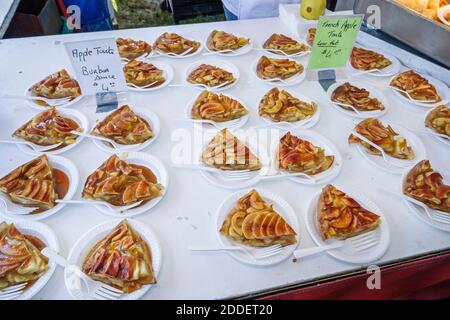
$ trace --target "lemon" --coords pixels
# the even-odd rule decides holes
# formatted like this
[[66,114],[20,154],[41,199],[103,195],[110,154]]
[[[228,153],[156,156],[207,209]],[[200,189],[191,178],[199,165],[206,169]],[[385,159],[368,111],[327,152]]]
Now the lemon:
[[326,0],[302,0],[301,5],[301,14],[305,19],[312,20],[317,20],[323,13],[325,9],[326,5]]

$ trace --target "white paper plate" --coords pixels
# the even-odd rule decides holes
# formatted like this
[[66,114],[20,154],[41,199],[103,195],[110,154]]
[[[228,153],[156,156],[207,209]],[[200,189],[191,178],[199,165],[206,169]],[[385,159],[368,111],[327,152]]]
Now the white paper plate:
[[[70,109],[61,109],[57,111],[63,116],[71,119],[77,122],[81,128],[83,133],[87,133],[89,126],[89,122],[85,115],[78,110]],[[34,155],[46,153],[47,155],[51,154],[55,155],[60,154],[69,150],[70,150],[80,143],[85,138],[81,136],[78,136],[75,142],[62,148],[53,151],[39,152],[34,151],[30,146],[23,144],[17,144],[17,147],[22,151],[28,154]]]
[[[418,219],[432,227],[443,231],[450,232],[450,224],[447,224],[436,221],[429,218],[424,209],[417,205],[405,199],[401,201],[403,201],[406,206]],[[403,183],[406,179],[407,175],[412,168],[413,167],[405,169],[402,175],[401,182],[398,192],[403,195]],[[449,177],[444,177],[444,182],[448,185],[450,184]],[[430,211],[434,211],[435,209],[429,208]],[[439,172],[439,169],[435,168],[435,170]]]
[[[95,243],[108,235],[121,221],[120,219],[115,219],[96,226],[85,233],[79,239],[74,245],[69,253],[68,260],[71,264],[75,264],[81,268],[84,258]],[[147,226],[141,222],[130,219],[126,219],[130,224],[141,236],[145,240],[151,249],[153,269],[156,278],[158,278],[162,263],[162,253],[159,241],[155,233]],[[64,272],[64,278],[66,287],[69,293],[74,299],[83,300],[92,300],[92,298],[87,295],[84,286],[79,287],[71,282],[72,278],[67,271]],[[142,297],[153,285],[144,285],[139,289],[129,294],[124,294],[119,300],[136,300]]]
[[[399,92],[395,90],[390,87],[389,88],[394,94],[396,96],[402,100],[408,103],[412,104],[416,106],[428,108],[432,108],[436,107],[440,105],[446,105],[450,100],[450,89],[443,82],[428,75],[421,74],[416,72],[429,81],[433,85],[434,85],[438,93],[442,100],[442,101],[434,103],[424,103],[413,100],[410,99]],[[392,77],[389,82],[390,84],[398,74]]]
[[[67,193],[63,199],[68,200],[72,199],[78,187],[79,181],[79,173],[76,167],[73,162],[67,159],[60,156],[48,155],[48,159],[51,166],[64,172],[68,176],[69,180],[69,187]],[[33,220],[35,221],[44,219],[53,215],[65,207],[66,204],[58,203],[52,208],[42,212],[34,214],[22,215],[18,215],[7,213],[0,207],[0,215],[7,219],[16,220],[16,219]]]
[[[260,116],[261,119],[268,125],[277,127],[281,129],[285,129],[288,130],[292,128],[299,128],[308,129],[313,127],[317,124],[320,119],[320,107],[318,102],[302,94],[297,93],[293,96],[301,100],[310,103],[315,102],[317,106],[316,112],[309,118],[302,120],[294,122],[290,122],[289,124],[283,122],[279,123],[276,123],[266,117]],[[258,106],[258,113],[259,111],[259,104]]]
[[[50,248],[59,253],[59,243],[57,238],[54,232],[46,225],[42,223],[33,221],[21,220],[15,220],[6,219],[7,224],[14,223],[18,230],[25,234],[34,236],[38,238],[46,244]],[[39,278],[35,283],[26,290],[25,290],[23,294],[13,300],[29,300],[35,295],[45,286],[52,276],[55,270],[57,265],[50,260],[48,265],[49,267],[46,273]]]
[[[315,184],[306,178],[300,176],[298,177],[288,177],[287,179],[300,184],[307,185],[318,185],[328,183],[335,179],[340,173],[342,166],[342,157],[336,146],[329,140],[320,134],[310,130],[295,129],[297,130],[289,130],[281,132],[280,139],[289,131],[293,135],[298,137],[324,149],[325,151],[325,155],[334,155],[335,157],[333,164],[328,170],[313,176],[317,181]],[[279,141],[273,144],[272,153],[271,152],[273,159],[271,167],[272,171],[279,171],[276,167],[277,164],[276,159]]]
[[[381,258],[387,250],[390,244],[390,230],[385,216],[377,206],[363,195],[353,191],[345,189],[345,193],[356,200],[365,208],[375,213],[380,216],[382,221],[379,227],[373,231],[379,242],[377,245],[356,254],[344,248],[340,248],[327,251],[327,254],[341,261],[356,264],[368,264]],[[316,213],[316,207],[321,191],[311,199],[305,217],[305,221],[307,229],[313,240],[318,246],[323,246],[335,243],[342,240],[333,239],[323,240],[320,233]]]
[[[401,64],[399,60],[393,55],[385,52],[381,50],[367,47],[359,45],[360,44],[355,44],[355,47],[363,49],[370,50],[374,51],[383,55],[392,62],[392,64],[382,69],[378,72],[365,73],[364,75],[376,77],[389,77],[394,75],[398,73],[401,68]],[[355,69],[350,62],[347,65],[347,69],[351,77],[359,74],[365,70]]]
[[[262,164],[262,168],[259,170],[251,171],[249,179],[241,180],[227,180],[220,176],[222,172],[226,172],[229,170],[221,170],[221,172],[216,173],[214,172],[209,172],[201,170],[197,170],[208,182],[215,186],[227,189],[236,189],[247,188],[256,184],[261,180],[261,176],[266,175],[270,168],[270,158],[268,157],[266,149],[260,144],[249,136],[248,145],[246,142],[246,135],[239,132],[232,132],[240,141],[246,144],[250,149],[259,159]],[[206,141],[202,149],[202,151],[217,132],[216,130]],[[203,165],[202,163],[198,163],[198,165]]]
[[155,198],[138,207],[127,210],[123,212],[116,212],[103,205],[95,205],[96,209],[109,216],[123,218],[130,218],[144,213],[151,210],[154,207],[163,199],[167,191],[169,184],[169,175],[163,163],[156,157],[146,153],[140,152],[125,152],[116,155],[121,159],[131,164],[135,164],[145,166],[151,170],[157,178],[158,183],[164,186],[161,197]]
[[201,40],[195,37],[182,33],[178,33],[177,31],[177,34],[186,39],[199,42],[200,46],[199,47],[194,53],[190,53],[183,56],[177,55],[171,55],[164,52],[158,50],[154,44],[152,45],[155,53],[155,56],[159,55],[162,56],[175,59],[183,59],[195,56],[199,54],[200,54],[203,49],[203,44]]
[[363,157],[366,160],[371,164],[380,169],[386,172],[394,174],[402,174],[405,168],[411,166],[418,161],[426,158],[426,150],[424,145],[418,136],[412,132],[401,126],[397,125],[390,125],[398,134],[406,139],[408,143],[412,148],[415,154],[415,158],[412,160],[407,160],[399,159],[392,157],[388,156],[393,163],[397,163],[402,165],[405,167],[397,167],[388,165],[384,160],[382,156],[374,155],[368,152],[366,148],[365,148],[359,144],[352,144],[359,152]]
[[252,40],[248,37],[247,36],[231,32],[229,32],[225,30],[221,30],[219,31],[224,31],[228,33],[230,33],[236,36],[237,37],[244,37],[249,39],[249,43],[246,45],[232,52],[226,53],[222,53],[209,49],[207,45],[207,40],[210,34],[208,34],[208,35],[204,41],[205,45],[204,46],[208,52],[213,54],[216,55],[226,57],[231,57],[240,56],[246,54],[252,50],[253,48],[253,44]]
[[[277,264],[289,258],[300,242],[300,238],[299,234],[300,230],[296,212],[293,209],[283,198],[278,195],[263,189],[258,188],[257,190],[263,199],[269,203],[273,204],[274,210],[282,216],[290,226],[294,229],[297,234],[297,243],[289,246],[283,247],[283,249],[279,254],[263,259],[255,261],[242,252],[234,251],[228,251],[227,253],[240,262],[250,265],[259,266],[268,266]],[[215,227],[219,242],[224,246],[239,246],[247,249],[252,253],[256,254],[262,249],[243,245],[230,239],[219,232],[220,229],[229,212],[233,209],[237,201],[252,189],[248,190],[241,190],[234,193],[229,196],[222,202],[217,211],[216,216],[217,217]]]
[[[34,109],[41,110],[46,110],[50,107],[46,106],[43,106],[39,104],[32,100],[26,100],[29,106]],[[70,101],[62,105],[56,107],[57,109],[64,108],[68,107],[73,105],[79,101],[83,98],[83,94],[81,94],[81,95]],[[27,97],[36,97],[36,96],[33,92],[29,90],[36,82],[35,82],[29,86],[26,90],[24,94]]]
[[[200,90],[204,90],[206,89],[215,92],[223,91],[229,89],[235,85],[239,81],[240,75],[239,69],[233,64],[219,59],[210,57],[211,58],[205,58],[200,61],[197,61],[191,64],[186,68],[185,75],[185,83],[189,86],[193,87]],[[188,77],[190,73],[202,64],[206,64],[218,67],[224,70],[232,73],[235,79],[236,80],[232,83],[219,88],[209,87],[193,84],[187,81]]]
[[[216,125],[221,129],[225,128],[236,129],[240,128],[247,123],[249,118],[249,114],[248,114],[240,118],[234,120],[223,122],[217,122]],[[197,123],[192,123],[196,129],[209,129],[216,127],[211,124],[207,123],[203,123],[200,119]],[[193,100],[189,101],[189,102],[186,106],[186,119],[192,120],[191,115],[192,108],[197,98],[197,95]],[[247,110],[250,114],[250,111],[243,102],[239,99],[231,95],[226,94],[226,96],[237,101],[243,105]]]
[[252,64],[251,67],[251,72],[257,80],[270,86],[285,87],[296,85],[302,82],[306,77],[306,69],[305,64],[299,63],[303,65],[304,69],[302,73],[298,74],[295,75],[289,78],[282,81],[274,80],[275,81],[270,81],[270,79],[266,79],[266,80],[259,77],[257,73],[257,66],[258,62],[261,57],[260,55]]
[[[350,117],[355,118],[363,119],[370,118],[377,118],[382,116],[387,113],[388,107],[387,100],[381,91],[371,86],[372,85],[362,84],[361,82],[347,81],[340,81],[330,86],[327,91],[327,95],[329,103],[333,108],[342,113]],[[360,110],[361,114],[357,114],[356,112],[344,109],[344,108],[336,104],[331,98],[333,93],[337,88],[345,83],[345,82],[349,82],[350,84],[359,88],[363,88],[370,92],[370,98],[376,98],[382,103],[385,108],[384,110],[370,111],[361,111]]]
[[154,66],[163,71],[163,77],[165,78],[165,82],[155,87],[143,88],[138,88],[128,85],[128,87],[130,91],[141,92],[148,92],[158,90],[168,85],[172,82],[174,75],[174,71],[172,67],[168,64],[162,61],[158,61],[152,60],[151,62],[149,61],[141,60],[145,62],[153,64]]
[[275,56],[278,58],[299,58],[307,55],[310,54],[312,49],[308,42],[304,40],[288,34],[283,34],[295,40],[308,46],[309,50],[293,54],[284,54],[280,52],[272,51],[269,49],[263,48],[263,44],[268,40],[273,33],[271,33],[265,37],[265,39],[261,44],[261,49],[265,51],[266,53],[270,55]]
[[450,137],[446,139],[436,134],[436,132],[430,128],[426,127],[425,124],[427,116],[434,110],[432,109],[430,109],[425,116],[423,122],[423,127],[425,132],[432,136],[437,140],[444,145],[450,146]]
[[[154,142],[157,138],[159,134],[160,130],[160,120],[158,116],[153,112],[147,108],[142,108],[130,107],[136,114],[144,119],[149,124],[154,135],[153,137],[140,144],[128,145],[120,145],[120,149],[116,149],[107,142],[102,141],[97,139],[92,139],[95,145],[103,151],[110,153],[114,153],[128,151],[139,151],[147,147]],[[99,121],[100,122],[111,113],[105,113]],[[93,126],[97,125],[97,123]]]

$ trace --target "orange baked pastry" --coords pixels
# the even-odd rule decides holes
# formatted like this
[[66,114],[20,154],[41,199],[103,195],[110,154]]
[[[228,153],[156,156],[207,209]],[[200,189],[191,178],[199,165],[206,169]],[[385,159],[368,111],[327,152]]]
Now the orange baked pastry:
[[109,114],[106,118],[95,126],[91,133],[91,134],[111,139],[120,144],[129,145],[142,143],[152,138],[154,134],[148,122],[138,115],[127,105],[123,105],[123,106]]
[[188,56],[196,52],[200,48],[200,44],[199,42],[187,39],[175,33],[170,33],[166,32],[159,36],[156,40],[154,44],[155,50],[168,54],[182,55],[181,54]]
[[88,177],[85,183],[82,195],[83,199],[88,199],[105,201],[113,205],[120,206],[128,205],[140,201],[146,202],[158,197],[162,197],[162,191],[164,187],[158,183],[157,178],[150,169],[142,165],[132,164],[120,159],[117,155],[112,155],[97,169]]
[[314,42],[317,29],[315,28],[310,28],[309,30],[308,28],[308,33],[307,40],[309,45],[312,46],[313,46]]
[[262,165],[258,158],[251,152],[252,151],[227,129],[225,128],[220,131],[207,145],[203,151],[201,156],[201,160],[205,165],[224,170],[257,170],[261,169]]
[[280,170],[292,173],[298,172],[302,172],[310,175],[314,175],[328,170],[333,164],[335,157],[332,155],[325,155],[325,150],[322,148],[314,145],[310,142],[293,135],[288,131],[280,140],[278,147],[276,161]]
[[[367,111],[384,110],[385,108],[383,105],[378,99],[370,97],[370,92],[363,88],[359,88],[350,84],[351,83],[346,82],[334,90],[331,96],[331,100],[335,102],[350,105],[360,111]],[[350,107],[339,105],[341,107],[346,110],[353,111]]]
[[166,81],[164,77],[164,72],[153,64],[141,61],[134,60],[129,62],[125,65],[123,69],[127,83],[131,83],[137,86],[141,87],[145,86],[156,87],[162,84]]
[[[383,149],[390,156],[400,159],[407,159],[409,160],[414,159],[415,155],[413,150],[405,138],[399,136],[389,125],[386,128],[379,119],[373,118],[369,118],[362,121],[355,127],[355,131]],[[381,152],[376,149],[352,134],[351,133],[348,139],[349,144],[357,143],[363,146],[366,150],[375,155],[381,156]]]
[[323,188],[318,201],[316,211],[319,228],[323,240],[334,238],[342,240],[373,230],[379,226],[381,222],[380,216],[364,208],[354,199],[332,185],[328,185]]
[[193,84],[201,84],[209,87],[213,87],[221,85],[225,83],[228,85],[236,81],[235,77],[234,77],[233,73],[218,67],[206,64],[202,64],[188,74],[187,81]]
[[0,225],[0,290],[26,282],[25,290],[36,282],[42,276],[48,271],[48,258],[41,253],[41,250],[46,247],[45,243],[37,237],[25,234],[18,230],[15,225],[2,222]]
[[403,183],[403,193],[425,204],[430,208],[442,211],[450,214],[450,185],[444,184],[443,177],[439,172],[434,171],[429,161],[430,160],[422,160],[411,169],[407,175]]
[[450,108],[446,106],[442,105],[435,108],[428,114],[425,120],[425,125],[429,128],[438,133],[446,135],[450,138]]
[[238,200],[235,206],[227,216],[219,232],[234,241],[253,247],[265,247],[277,244],[285,246],[297,243],[296,233],[290,225],[285,221],[281,215],[274,210],[272,204],[267,203],[259,194],[256,190],[253,189]]
[[263,55],[259,60],[257,64],[256,71],[259,78],[264,79],[280,79],[284,80],[292,77],[298,74],[300,74],[304,71],[304,67],[300,64],[293,60],[287,59],[281,59],[269,58]]
[[281,54],[292,55],[309,50],[309,46],[303,43],[301,43],[285,35],[281,34],[272,34],[265,42],[262,47],[276,54]]
[[81,131],[79,124],[74,120],[60,114],[55,108],[52,107],[40,113],[34,117],[15,131],[12,136],[26,140],[35,144],[44,146],[62,143],[62,147],[74,143],[78,136],[70,132],[73,131]]
[[152,49],[151,45],[144,41],[139,40],[135,40],[128,38],[127,39],[121,38],[117,38],[116,41],[120,57],[130,60],[132,60],[144,55],[151,53]]
[[223,31],[213,30],[208,37],[206,44],[208,49],[212,51],[237,50],[249,44],[249,39],[244,37],[238,37],[232,34]]
[[316,112],[318,107],[316,103],[308,103],[292,96],[289,92],[282,90],[281,91],[277,88],[274,88],[265,94],[259,105],[259,115],[275,122],[294,122],[302,120],[314,115]]
[[362,70],[383,69],[387,67],[393,63],[383,55],[374,51],[356,47],[354,47],[351,54],[350,59],[351,64],[355,69]]
[[33,92],[36,96],[53,99],[64,98],[68,97],[75,98],[81,95],[81,89],[78,83],[75,79],[71,78],[65,69],[63,69],[53,74],[52,74],[39,82],[33,85],[29,90]]
[[84,259],[82,266],[83,272],[93,279],[115,287],[121,290],[125,293],[131,293],[139,289],[144,285],[152,284],[156,283],[152,262],[152,256],[150,248],[148,244],[141,236],[126,220],[123,220],[104,238],[93,245]]
[[197,97],[191,111],[191,115],[192,119],[201,120],[208,120],[216,122],[224,122],[238,119],[248,114],[247,110],[241,103],[236,100],[222,94],[218,94],[205,90]]
[[[421,101],[422,100],[436,102],[436,103],[442,100],[433,84],[419,74],[411,70],[401,73],[392,79],[390,85],[401,90],[405,91],[415,100]],[[406,97],[408,97],[405,93],[400,93]]]

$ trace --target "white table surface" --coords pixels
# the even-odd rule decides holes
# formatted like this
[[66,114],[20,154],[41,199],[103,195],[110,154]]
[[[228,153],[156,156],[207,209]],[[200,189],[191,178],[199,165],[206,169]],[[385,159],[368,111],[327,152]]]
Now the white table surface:
[[[188,125],[176,123],[171,118],[184,116],[186,103],[199,93],[191,88],[167,88],[149,93],[132,93],[130,105],[150,108],[161,117],[161,133],[157,140],[144,151],[158,156],[167,166],[171,179],[166,197],[151,211],[135,218],[151,226],[159,237],[162,245],[164,260],[157,284],[145,295],[145,299],[212,299],[232,297],[358,269],[363,266],[342,263],[327,255],[316,256],[294,263],[291,258],[275,266],[257,268],[241,264],[226,254],[191,254],[186,248],[188,244],[197,245],[217,244],[215,225],[215,211],[224,198],[233,192],[209,185],[198,172],[176,169],[170,166],[170,154],[175,142],[171,141],[171,133],[181,126],[190,133],[193,129]],[[306,81],[299,85],[287,89],[293,93],[303,93],[318,100],[322,118],[313,129],[333,141],[343,155],[344,163],[341,175],[332,183],[342,188],[351,187],[364,193],[384,211],[391,229],[391,244],[386,254],[376,265],[450,247],[450,234],[432,228],[420,221],[397,199],[377,191],[377,186],[398,187],[401,177],[383,172],[364,162],[361,156],[348,146],[344,125],[350,121],[327,104],[325,93],[318,83]],[[58,69],[70,67],[61,41],[69,41],[121,36],[152,41],[163,31],[187,32],[203,38],[214,28],[225,28],[230,31],[247,35],[260,44],[271,32],[286,32],[278,18],[227,22],[139,29],[7,40],[0,42],[0,91],[20,95],[35,81]],[[62,254],[67,255],[71,247],[80,236],[94,226],[110,218],[92,208],[71,206],[43,221],[55,231],[59,239]],[[256,111],[260,99],[271,87],[255,82],[249,70],[251,63],[261,54],[254,51],[244,56],[225,58],[239,67],[241,78],[237,85],[225,92],[240,98],[251,110],[251,116],[246,128],[261,123]],[[305,187],[290,181],[269,181],[256,186],[282,195],[296,211],[300,223],[301,249],[314,245],[304,225],[304,215],[309,200],[319,191],[320,187]],[[0,138],[7,138],[10,133],[36,113],[22,101],[2,100],[0,111]],[[85,140],[79,146],[62,155],[76,162],[82,181],[109,156],[98,149],[91,141]],[[387,122],[396,121],[416,129],[421,127],[425,111],[418,111],[386,94],[389,100],[389,111],[382,119]],[[449,170],[450,149],[433,139],[421,136],[434,167]],[[1,145],[0,158],[0,177],[32,157],[22,153],[14,146]],[[47,285],[35,298],[40,299],[70,299],[64,285],[62,269],[58,269]],[[186,59],[163,59],[176,69],[174,83],[181,83],[186,65],[203,58],[199,56]],[[92,125],[95,118],[93,103],[85,100],[75,107],[89,116]],[[382,90],[388,83],[388,79],[368,78],[360,79],[361,83],[369,83]],[[83,187],[80,183],[78,195]]]

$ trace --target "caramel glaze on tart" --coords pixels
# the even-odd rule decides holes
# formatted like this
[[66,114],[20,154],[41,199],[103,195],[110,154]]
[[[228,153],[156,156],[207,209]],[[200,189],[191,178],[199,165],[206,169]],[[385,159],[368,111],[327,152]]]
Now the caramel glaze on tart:
[[351,64],[355,69],[362,70],[382,69],[387,67],[393,63],[383,55],[374,51],[361,48],[354,47],[351,54],[350,59]]
[[[301,43],[285,35],[281,34],[272,34],[265,42],[263,45],[263,48],[269,50],[274,50],[273,53],[277,54],[281,54],[286,53],[284,54],[290,55],[297,54],[309,50],[309,46],[303,43]],[[282,53],[278,51],[284,52]]]
[[191,118],[198,120],[208,120],[216,122],[224,122],[238,119],[248,114],[247,110],[240,102],[227,96],[204,90],[197,98],[195,101],[191,111]]
[[158,69],[155,65],[142,61],[132,60],[125,65],[123,69],[125,75],[126,81],[140,87],[151,85],[150,87],[155,87],[159,86],[165,82],[163,70]]
[[52,74],[34,85],[29,89],[37,96],[52,99],[67,98],[65,97],[75,98],[81,95],[81,91],[80,87],[78,83],[75,79],[71,78],[65,69],[63,69],[53,74]]
[[433,109],[427,116],[425,120],[425,125],[429,128],[438,133],[446,135],[450,138],[450,108],[446,106],[442,105]]
[[118,48],[119,54],[121,58],[132,60],[144,55],[149,54],[152,50],[152,46],[145,41],[129,39],[119,38],[116,41]]
[[202,64],[195,69],[187,76],[187,81],[193,84],[201,84],[209,87],[213,87],[218,86],[225,83],[228,85],[236,81],[234,75],[230,72],[221,68],[212,65],[206,64]]
[[212,51],[237,50],[249,44],[249,39],[242,37],[238,37],[232,34],[223,31],[213,30],[210,34],[207,40],[207,48]]
[[[382,122],[375,118],[369,118],[362,121],[355,127],[355,131],[383,149],[386,154],[399,159],[407,159],[409,160],[414,159],[415,155],[413,150],[405,138],[401,137],[393,130],[391,126],[384,126]],[[381,156],[381,152],[376,149],[352,134],[351,133],[348,139],[349,144],[356,143],[360,144],[372,154]]]
[[[411,70],[402,73],[393,78],[390,85],[404,91],[408,92],[409,96],[416,100],[422,100],[431,101],[436,103],[442,100],[433,84],[419,74]],[[408,96],[404,93],[400,93],[406,97]]]
[[186,51],[190,49],[190,51],[184,55],[189,56],[194,53],[198,50],[200,46],[199,42],[187,39],[175,33],[170,33],[166,32],[159,36],[156,40],[154,44],[154,49],[166,53],[170,53],[178,55],[185,53]]
[[267,203],[259,194],[256,190],[252,190],[239,199],[234,207],[226,218],[219,232],[234,241],[253,247],[265,247],[277,244],[285,246],[297,243],[296,233],[290,225],[285,221],[281,215],[274,210],[272,204]]
[[274,88],[265,94],[259,105],[259,114],[263,117],[275,122],[294,122],[302,120],[315,114],[317,110],[317,104],[313,102],[311,103],[306,102],[294,97],[288,92],[284,90],[279,90],[278,88]]
[[438,172],[433,170],[429,160],[422,160],[411,169],[407,175],[403,183],[403,193],[425,204],[430,208],[442,211],[450,214],[450,185],[444,184],[443,176]]
[[304,67],[300,64],[293,60],[287,59],[281,59],[269,58],[266,56],[262,56],[257,63],[257,67],[256,71],[259,78],[264,79],[280,79],[284,80],[292,77],[298,74],[300,74],[304,71]]
[[316,175],[329,169],[332,165],[335,159],[334,155],[325,155],[325,150],[322,148],[314,145],[310,142],[293,135],[289,131],[281,138],[277,152],[277,161],[279,169],[285,171],[292,173],[301,172],[311,175]]
[[[351,83],[346,82],[334,90],[331,96],[331,100],[335,102],[350,105],[360,111],[367,111],[384,110],[385,108],[381,102],[378,99],[370,97],[370,92],[363,88],[359,88],[350,84]],[[350,107],[339,105],[338,106],[346,110],[353,111]]]

